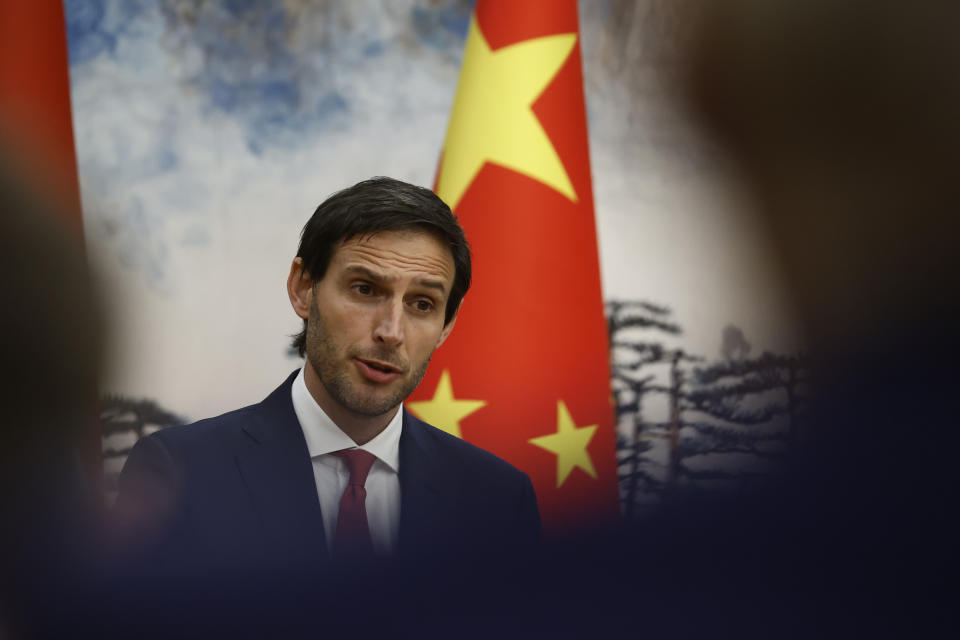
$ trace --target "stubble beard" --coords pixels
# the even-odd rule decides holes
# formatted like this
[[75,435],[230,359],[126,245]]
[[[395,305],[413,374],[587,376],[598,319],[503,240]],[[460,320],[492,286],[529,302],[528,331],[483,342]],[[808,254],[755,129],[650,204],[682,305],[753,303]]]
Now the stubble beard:
[[352,361],[354,357],[365,357],[399,365],[397,354],[386,349],[371,353],[364,353],[348,348],[342,359],[338,353],[339,349],[319,312],[314,298],[307,324],[306,357],[327,393],[334,401],[352,413],[369,417],[380,416],[393,409],[412,393],[424,377],[430,361],[430,357],[413,370],[402,386],[389,396],[379,397],[367,392],[351,380],[348,368],[353,366]]

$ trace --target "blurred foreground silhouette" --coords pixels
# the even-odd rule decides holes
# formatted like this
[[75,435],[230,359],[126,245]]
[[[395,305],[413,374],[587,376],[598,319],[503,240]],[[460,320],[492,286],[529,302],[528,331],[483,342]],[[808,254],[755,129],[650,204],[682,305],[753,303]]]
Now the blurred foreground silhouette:
[[811,347],[814,400],[810,430],[783,485],[764,507],[772,513],[748,519],[795,521],[794,535],[785,526],[776,533],[783,546],[782,559],[805,560],[794,584],[813,595],[811,610],[830,613],[822,632],[840,632],[844,627],[828,623],[847,621],[852,633],[911,635],[933,630],[950,621],[948,580],[955,563],[956,526],[951,513],[957,482],[954,464],[957,419],[951,400],[957,380],[957,316],[960,273],[960,254],[955,250],[960,190],[956,175],[960,153],[960,45],[953,33],[960,11],[956,3],[881,4],[855,0],[736,0],[700,5],[699,27],[691,42],[691,73],[687,87],[694,111],[742,173],[780,263]]
[[72,596],[75,582],[98,567],[94,552],[100,501],[89,481],[100,473],[89,455],[94,426],[100,353],[99,319],[79,234],[65,224],[55,196],[40,195],[44,178],[24,174],[4,148],[0,149],[0,252],[5,262],[0,274],[0,335],[3,357],[0,378],[0,405],[3,409],[0,455],[0,564],[3,568],[0,589],[0,628],[17,638],[55,609],[60,598]]

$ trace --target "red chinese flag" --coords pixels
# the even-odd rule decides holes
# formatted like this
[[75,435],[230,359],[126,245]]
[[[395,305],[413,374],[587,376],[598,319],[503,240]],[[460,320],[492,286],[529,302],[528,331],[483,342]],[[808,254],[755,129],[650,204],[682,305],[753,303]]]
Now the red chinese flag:
[[459,217],[474,251],[474,279],[450,339],[435,354],[428,374],[406,405],[415,415],[505,459],[529,474],[537,493],[546,533],[560,534],[613,523],[620,517],[607,338],[600,283],[576,5],[575,0],[478,0],[469,26],[462,69],[435,188]]

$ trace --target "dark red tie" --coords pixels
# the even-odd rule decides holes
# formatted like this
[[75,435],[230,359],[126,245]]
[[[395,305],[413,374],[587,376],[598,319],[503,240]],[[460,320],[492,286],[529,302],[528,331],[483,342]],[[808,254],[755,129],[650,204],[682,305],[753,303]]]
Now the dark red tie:
[[343,558],[368,558],[373,556],[373,546],[368,524],[365,506],[366,491],[364,485],[369,472],[376,458],[368,452],[360,449],[352,449],[333,452],[347,464],[350,474],[349,483],[345,489],[340,503],[338,519],[333,548],[334,555]]

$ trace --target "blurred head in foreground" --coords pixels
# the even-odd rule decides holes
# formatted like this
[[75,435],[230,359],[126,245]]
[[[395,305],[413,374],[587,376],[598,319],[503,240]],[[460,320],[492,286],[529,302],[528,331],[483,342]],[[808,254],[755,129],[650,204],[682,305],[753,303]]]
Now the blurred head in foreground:
[[915,635],[920,627],[940,624],[955,605],[945,580],[958,533],[949,505],[955,490],[956,413],[952,399],[955,393],[960,255],[955,248],[960,204],[960,42],[955,33],[960,11],[958,3],[875,3],[862,0],[730,0],[704,4],[691,49],[690,98],[704,125],[739,166],[755,201],[814,349],[814,405],[808,418],[810,438],[793,469],[789,487],[763,507],[789,526],[767,539],[801,567],[792,582],[810,592],[828,630],[843,632],[832,617],[844,616],[858,635],[870,627],[884,634]]
[[0,272],[0,337],[2,357],[0,376],[0,405],[3,409],[0,455],[0,600],[0,629],[15,630],[20,620],[31,618],[30,607],[41,607],[49,613],[49,602],[64,583],[64,576],[76,568],[74,561],[87,556],[94,502],[89,487],[91,469],[82,468],[97,441],[92,432],[99,370],[99,335],[96,308],[77,231],[67,228],[53,200],[41,197],[39,186],[12,164],[11,157],[0,149],[0,250],[5,266]]
[[[0,293],[3,303],[0,313],[0,337],[2,341],[3,368],[0,372],[0,401],[4,407],[2,461],[5,481],[16,479],[6,475],[37,468],[50,456],[65,454],[87,437],[96,402],[100,351],[97,313],[80,237],[62,222],[64,215],[42,196],[30,179],[20,174],[5,153],[0,150],[0,253],[4,258],[4,269],[0,271]],[[15,487],[4,483],[5,493]],[[17,492],[26,488],[17,482]]]
[[704,4],[692,50],[691,95],[704,124],[744,171],[811,338],[833,350],[857,350],[887,339],[905,328],[934,322],[956,306],[960,260],[955,249],[960,189],[956,174],[960,161],[960,45],[955,33],[960,7],[955,3],[875,3],[862,0],[734,0]]

